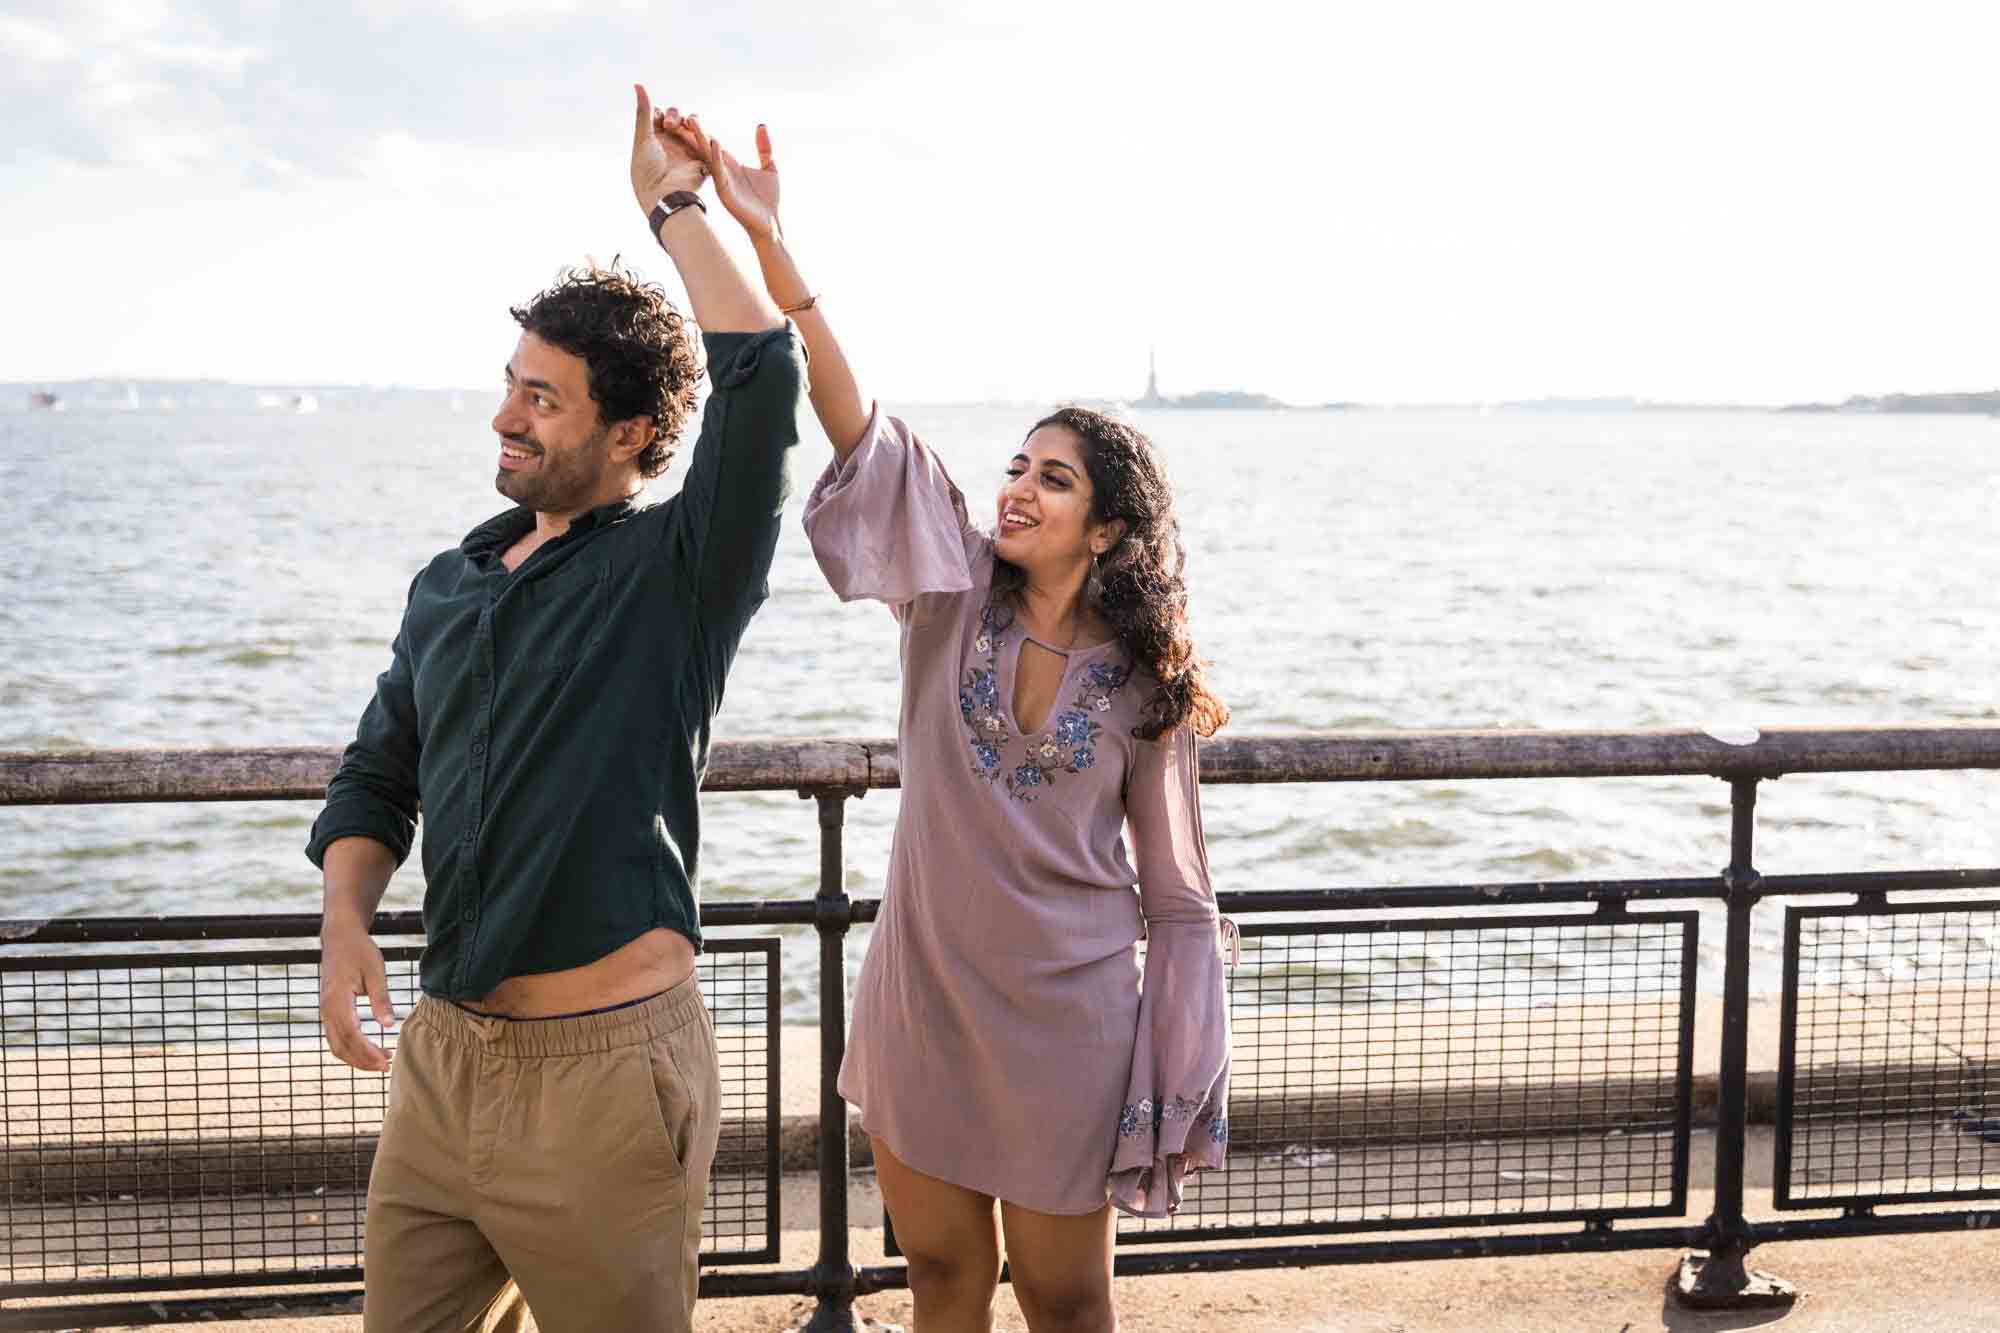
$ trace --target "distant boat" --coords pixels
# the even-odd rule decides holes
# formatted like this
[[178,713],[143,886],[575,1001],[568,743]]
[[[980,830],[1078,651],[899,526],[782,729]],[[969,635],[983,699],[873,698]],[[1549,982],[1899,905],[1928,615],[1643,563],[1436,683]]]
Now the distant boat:
[[319,402],[315,395],[308,393],[301,393],[293,396],[290,403],[290,410],[296,414],[310,414],[317,413],[319,409]]
[[60,396],[53,392],[47,391],[34,391],[29,394],[29,404],[31,408],[58,411],[65,410],[65,405]]

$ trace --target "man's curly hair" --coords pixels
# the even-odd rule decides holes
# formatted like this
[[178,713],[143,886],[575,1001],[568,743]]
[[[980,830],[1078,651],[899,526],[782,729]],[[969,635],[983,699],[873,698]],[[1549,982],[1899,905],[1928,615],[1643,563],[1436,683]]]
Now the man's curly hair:
[[510,307],[510,313],[524,331],[585,360],[591,397],[599,406],[600,421],[609,423],[645,416],[654,422],[654,438],[635,458],[640,475],[650,479],[666,471],[684,425],[694,411],[703,368],[684,316],[668,301],[663,287],[641,281],[614,258],[610,266],[563,269],[554,284],[523,306]]

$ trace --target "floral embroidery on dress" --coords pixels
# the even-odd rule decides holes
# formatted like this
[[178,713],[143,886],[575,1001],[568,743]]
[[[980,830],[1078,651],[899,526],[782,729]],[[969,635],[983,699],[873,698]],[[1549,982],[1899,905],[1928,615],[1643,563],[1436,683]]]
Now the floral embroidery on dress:
[[997,678],[997,646],[1004,623],[990,603],[981,613],[980,631],[974,642],[975,649],[986,655],[985,667],[968,667],[960,691],[961,716],[971,732],[970,742],[973,758],[972,772],[990,782],[999,776],[1001,768],[1001,750],[1011,739],[1004,716],[1000,711]]
[[1228,1120],[1205,1096],[1192,1098],[1175,1096],[1161,1099],[1142,1098],[1137,1104],[1127,1104],[1121,1109],[1118,1128],[1119,1137],[1133,1137],[1146,1128],[1157,1135],[1164,1122],[1174,1120],[1189,1120],[1196,1129],[1205,1123],[1209,1139],[1216,1144],[1227,1144]]
[[1129,666],[1104,663],[1093,663],[1086,673],[1088,685],[1084,693],[1093,707],[1101,711],[1109,708],[1111,695],[1129,679],[1131,670]]
[[1054,774],[1063,771],[1075,773],[1093,765],[1096,759],[1091,745],[1102,728],[1086,714],[1073,709],[1057,713],[1054,726],[1029,747],[1025,762],[1010,773],[1008,782],[1010,794],[1022,800],[1034,800],[1033,788],[1052,783]]
[[[1068,706],[1057,710],[1042,735],[1031,740],[1022,763],[1005,772],[1009,796],[1025,801],[1034,801],[1041,790],[1052,785],[1057,772],[1079,773],[1094,766],[1102,726],[1091,714],[1110,710],[1114,694],[1130,679],[1131,667],[1098,662],[1088,665]],[[1005,633],[1012,623],[1012,613],[990,603],[983,608],[973,649],[984,656],[984,664],[968,667],[960,688],[960,711],[969,731],[974,775],[995,782],[1003,772],[1001,750],[1013,740],[1000,705],[997,664]]]

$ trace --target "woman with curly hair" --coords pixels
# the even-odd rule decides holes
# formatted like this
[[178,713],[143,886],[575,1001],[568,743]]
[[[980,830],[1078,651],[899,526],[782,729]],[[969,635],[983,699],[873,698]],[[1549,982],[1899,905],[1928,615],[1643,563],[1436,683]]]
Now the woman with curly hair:
[[787,251],[778,222],[778,174],[761,126],[756,170],[701,139],[720,200],[751,235],[770,295],[796,321],[809,353],[811,403],[837,455],[809,496],[805,522],[818,562],[839,597],[887,602],[901,625],[900,761],[904,786],[882,909],[858,982],[840,1093],[859,1108],[913,1288],[920,1333],[989,1328],[1003,1235],[1015,1292],[1033,1330],[1116,1328],[1110,1296],[1114,1209],[1163,1218],[1179,1205],[1184,1172],[1223,1164],[1228,1041],[1218,920],[1201,829],[1195,740],[1228,720],[1189,639],[1182,545],[1168,483],[1151,443],[1134,427],[1087,408],[1065,407],[1037,421],[1005,463],[989,536],[970,520],[962,493],[908,426],[865,400],[824,312]]

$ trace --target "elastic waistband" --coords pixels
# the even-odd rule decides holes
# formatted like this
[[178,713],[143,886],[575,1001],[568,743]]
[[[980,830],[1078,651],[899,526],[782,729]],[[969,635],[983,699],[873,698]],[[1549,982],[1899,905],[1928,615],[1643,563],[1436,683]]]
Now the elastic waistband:
[[477,1016],[447,1001],[427,995],[420,997],[407,1023],[422,1023],[440,1039],[475,1046],[487,1054],[521,1058],[583,1054],[642,1044],[675,1031],[707,1014],[693,973],[678,985],[648,1000],[599,1012],[563,1018],[527,1019]]

